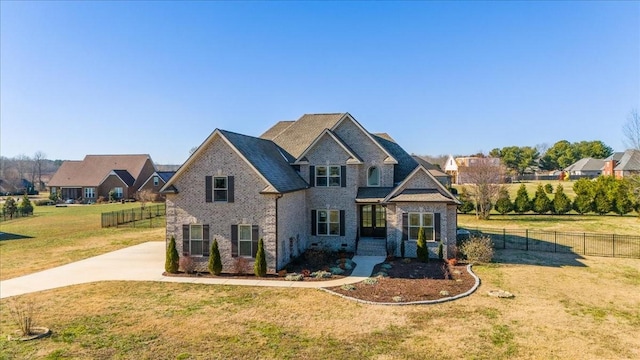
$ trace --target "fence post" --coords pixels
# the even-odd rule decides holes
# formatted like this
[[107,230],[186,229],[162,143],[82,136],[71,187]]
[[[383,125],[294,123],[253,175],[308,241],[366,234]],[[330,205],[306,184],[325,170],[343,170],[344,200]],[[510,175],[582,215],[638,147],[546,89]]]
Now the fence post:
[[615,234],[613,234],[612,239],[612,256],[615,257]]
[[583,255],[586,255],[586,233],[583,233]]
[[557,231],[554,231],[554,252],[557,252]]
[[525,230],[526,238],[526,251],[528,251],[528,229]]
[[503,249],[506,249],[506,230],[507,229],[503,228]]

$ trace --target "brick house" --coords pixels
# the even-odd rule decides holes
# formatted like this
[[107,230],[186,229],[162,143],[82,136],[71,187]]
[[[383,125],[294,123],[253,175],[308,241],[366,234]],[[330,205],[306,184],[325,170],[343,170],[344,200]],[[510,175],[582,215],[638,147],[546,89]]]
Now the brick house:
[[51,193],[61,192],[62,199],[76,200],[85,203],[96,202],[100,196],[108,200],[110,191],[115,191],[117,199],[125,199],[134,198],[137,191],[155,170],[154,165],[149,155],[144,154],[140,155],[86,155],[82,161],[64,161],[60,167],[48,183]]
[[426,168],[418,163],[387,134],[371,134],[348,113],[307,114],[295,121],[279,121],[259,138],[216,129],[165,184],[161,191],[166,195],[167,213],[167,238],[174,236],[181,256],[193,256],[199,269],[205,270],[211,241],[217,238],[225,271],[232,271],[236,257],[246,257],[251,265],[256,252],[258,239],[263,237],[269,272],[274,272],[282,268],[292,259],[309,247],[321,247],[354,251],[361,255],[385,254],[389,249],[400,255],[400,242],[405,241],[406,255],[415,257],[418,228],[425,227],[432,256],[436,256],[437,245],[442,240],[446,252],[454,245],[457,225],[456,208],[458,201]]

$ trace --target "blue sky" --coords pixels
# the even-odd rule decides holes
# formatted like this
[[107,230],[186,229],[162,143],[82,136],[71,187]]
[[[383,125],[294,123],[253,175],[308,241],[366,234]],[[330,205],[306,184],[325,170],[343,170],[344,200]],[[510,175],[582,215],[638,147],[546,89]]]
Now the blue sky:
[[190,2],[1,2],[0,7],[0,154],[10,157],[42,150],[52,159],[81,159],[88,154],[149,153],[157,164],[180,164],[187,159],[190,148],[198,145],[216,128],[258,136],[278,120],[295,120],[305,113],[349,112],[371,132],[388,132],[409,152],[424,154],[469,154],[509,145],[528,146],[559,141],[602,140],[616,150],[623,150],[622,126],[632,108],[640,108],[640,2]]

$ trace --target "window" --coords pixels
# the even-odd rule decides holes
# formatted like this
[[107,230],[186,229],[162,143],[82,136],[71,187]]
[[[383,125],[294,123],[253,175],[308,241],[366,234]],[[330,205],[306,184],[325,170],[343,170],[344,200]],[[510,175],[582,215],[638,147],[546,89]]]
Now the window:
[[373,166],[368,169],[368,186],[371,187],[380,186],[380,172],[378,167]]
[[409,225],[408,223],[409,236],[409,240],[417,240],[419,230],[422,226],[424,228],[425,236],[427,241],[435,241],[434,232],[434,213],[409,213],[408,215]]
[[226,202],[228,199],[228,188],[227,177],[214,177],[213,181],[214,197],[214,202]]
[[203,255],[203,230],[202,225],[190,225],[190,229],[189,234],[190,232],[189,241],[190,245],[189,254],[193,256],[199,256]]
[[159,184],[159,178],[158,176],[154,176],[153,178],[153,182],[154,186],[158,186]]
[[316,166],[316,186],[341,186],[341,166]]
[[121,187],[115,187],[114,190],[116,199],[121,199],[123,196],[123,188]]
[[91,187],[86,187],[88,188],[84,188],[84,198],[95,198],[95,188]]
[[340,214],[339,210],[317,210],[317,235],[338,236],[340,235]]
[[252,236],[252,225],[238,225],[238,242],[239,256],[249,257],[253,257],[252,250],[252,245],[253,241]]

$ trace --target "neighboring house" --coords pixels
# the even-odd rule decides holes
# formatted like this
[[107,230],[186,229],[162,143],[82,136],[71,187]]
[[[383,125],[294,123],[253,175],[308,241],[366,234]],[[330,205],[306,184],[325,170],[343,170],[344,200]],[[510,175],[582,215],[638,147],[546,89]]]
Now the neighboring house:
[[445,173],[451,177],[451,182],[454,184],[465,184],[470,182],[467,169],[476,166],[480,164],[485,165],[490,165],[498,167],[500,166],[500,159],[498,158],[487,157],[483,158],[475,157],[459,157],[455,158],[450,154],[445,166]]
[[452,176],[442,171],[438,166],[431,163],[425,159],[421,157],[416,155],[412,155],[415,161],[426,168],[430,173],[433,176],[442,184],[447,188],[451,188],[452,182]]
[[279,270],[309,247],[339,249],[360,252],[359,244],[378,244],[383,256],[389,248],[400,254],[400,242],[405,240],[407,256],[415,256],[417,234],[420,227],[425,227],[432,256],[436,255],[439,240],[445,245],[445,254],[455,246],[457,220],[456,209],[458,201],[426,168],[418,163],[387,135],[370,133],[348,113],[308,114],[295,121],[279,121],[259,138],[217,129],[203,142],[161,190],[166,195],[167,215],[167,237],[175,237],[181,256],[194,257],[199,269],[205,270],[211,241],[217,239],[225,271],[232,271],[237,258],[242,257],[252,262],[255,257],[258,239],[263,237],[269,273]]
[[154,165],[149,155],[88,155],[81,161],[64,161],[58,170],[47,184],[51,192],[56,193],[60,192],[62,199],[69,199],[87,203],[96,202],[101,196],[109,200],[109,192],[113,190],[117,199],[135,198],[136,192],[155,170]]
[[588,158],[584,158],[579,160],[573,164],[565,168],[564,171],[569,173],[571,177],[572,176],[590,176],[597,177],[603,173],[603,169],[605,165],[605,160],[601,159]]
[[617,178],[624,178],[636,174],[640,174],[640,150],[634,149],[629,149],[622,153],[615,153],[610,157],[604,160],[605,164],[603,170],[603,175],[613,175]]
[[175,173],[175,171],[156,171],[142,184],[138,190],[138,192],[148,191],[161,197],[160,191],[161,189]]

